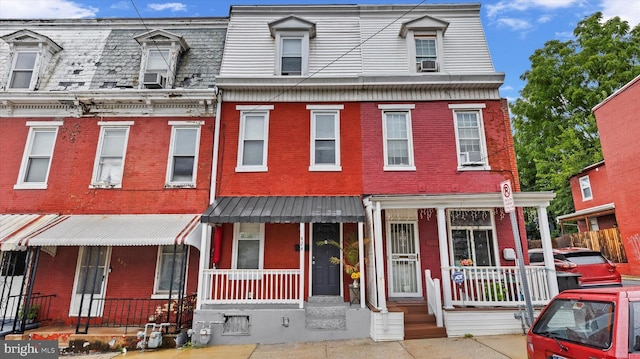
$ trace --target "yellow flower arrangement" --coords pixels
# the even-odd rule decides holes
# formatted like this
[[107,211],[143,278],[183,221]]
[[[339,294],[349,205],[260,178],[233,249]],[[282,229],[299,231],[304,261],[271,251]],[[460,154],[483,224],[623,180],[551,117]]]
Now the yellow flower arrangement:
[[352,272],[351,274],[351,278],[355,280],[360,278],[360,272]]

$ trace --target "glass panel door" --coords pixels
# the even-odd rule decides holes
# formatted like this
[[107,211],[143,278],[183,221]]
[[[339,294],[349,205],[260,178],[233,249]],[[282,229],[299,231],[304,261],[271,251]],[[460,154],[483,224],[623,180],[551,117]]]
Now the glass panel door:
[[419,245],[415,222],[397,222],[388,224],[387,249],[389,253],[389,297],[418,297],[422,296],[422,288],[420,272],[419,251]]

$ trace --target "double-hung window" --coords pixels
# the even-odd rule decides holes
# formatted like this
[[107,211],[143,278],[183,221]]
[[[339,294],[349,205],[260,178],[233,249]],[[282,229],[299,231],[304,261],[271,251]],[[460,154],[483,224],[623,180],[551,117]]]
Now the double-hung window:
[[183,291],[187,284],[182,280],[187,278],[186,273],[186,269],[183,271],[182,263],[187,263],[188,247],[185,245],[166,245],[159,246],[156,270],[156,277],[154,289],[154,294],[159,295],[167,295],[171,291],[172,294],[178,294],[181,288]]
[[456,146],[458,157],[458,170],[487,170],[491,168],[488,165],[488,156],[486,148],[481,108],[485,108],[485,104],[462,104],[458,105],[449,105],[449,108],[453,110],[453,114],[456,139]]
[[244,105],[235,107],[241,111],[240,122],[239,141],[238,158],[236,172],[267,172],[267,167],[268,130],[269,124],[269,110],[273,110],[273,106],[247,106]]
[[419,72],[437,71],[437,66],[438,64],[437,59],[436,36],[416,36],[414,40],[415,41],[416,61],[416,67]]
[[275,40],[275,75],[282,76],[306,76],[309,72],[309,63],[310,39],[314,38],[316,34],[316,28],[315,24],[304,19],[294,16],[288,16],[286,17],[269,23],[269,27],[271,35]]
[[590,200],[593,198],[592,193],[589,176],[584,176],[579,178],[579,182],[583,201]]
[[46,189],[48,176],[50,171],[51,161],[58,130],[63,123],[59,121],[51,122],[46,122],[27,122],[26,125],[30,127],[22,162],[18,180],[14,188],[17,189]]
[[134,123],[130,121],[122,122],[98,122],[101,127],[100,138],[96,155],[92,183],[91,187],[98,188],[121,188],[125,157],[128,139],[129,127]]
[[12,89],[30,89],[34,76],[33,76],[38,54],[36,50],[31,51],[17,51],[15,55],[12,69],[10,77],[9,88]]
[[308,105],[306,109],[311,110],[311,147],[310,156],[311,162],[309,171],[341,171],[340,160],[340,111],[345,107],[341,105]]
[[452,264],[458,266],[463,264],[463,260],[470,260],[474,266],[498,266],[497,241],[494,237],[495,232],[494,227],[493,211],[487,210],[449,210],[450,245],[452,249]]
[[172,125],[172,132],[169,157],[167,168],[167,175],[165,187],[195,187],[199,145],[201,122],[188,122],[170,121],[168,125]]
[[415,108],[415,105],[381,105],[377,106],[382,110],[383,136],[384,158],[384,170],[415,170],[413,151],[413,144],[411,118],[411,114],[410,110]]
[[234,223],[234,240],[232,264],[232,269],[263,269],[264,243],[264,223]]
[[280,60],[281,62],[281,75],[286,76],[302,75],[302,66],[303,48],[302,50],[303,41],[303,37],[281,37],[281,46],[282,52]]
[[134,39],[142,46],[141,69],[139,78],[140,88],[156,89],[173,88],[180,55],[190,48],[182,36],[163,30],[157,29],[135,36]]

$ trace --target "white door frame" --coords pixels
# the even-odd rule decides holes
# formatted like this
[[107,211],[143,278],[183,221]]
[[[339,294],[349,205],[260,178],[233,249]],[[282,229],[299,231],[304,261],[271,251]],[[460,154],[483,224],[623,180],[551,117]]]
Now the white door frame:
[[[422,282],[420,258],[420,250],[418,228],[418,221],[412,220],[387,220],[386,227],[387,262],[388,282],[388,293],[389,297],[422,297]],[[413,227],[413,253],[407,253],[396,254],[392,253],[392,241],[391,226],[394,224],[409,225]],[[406,271],[404,275],[409,277],[409,284],[399,284],[394,281],[395,277],[394,262],[405,262]],[[407,237],[407,241],[411,240]]]
[[[78,289],[80,276],[82,268],[82,259],[86,251],[89,247],[83,246],[79,248],[73,288],[69,310],[69,316],[78,316],[79,308],[82,295],[76,294]],[[109,271],[108,272],[112,247],[100,247],[106,250],[104,262],[99,264],[104,267],[102,273],[103,277],[102,284],[98,293],[93,294],[93,299],[104,299],[105,297]],[[91,312],[91,317],[98,317],[102,316],[104,307],[104,301],[99,301],[100,305],[92,305]],[[88,304],[92,294],[84,294],[83,309],[82,316],[87,316],[89,307]],[[90,265],[93,265],[95,257],[92,256]]]

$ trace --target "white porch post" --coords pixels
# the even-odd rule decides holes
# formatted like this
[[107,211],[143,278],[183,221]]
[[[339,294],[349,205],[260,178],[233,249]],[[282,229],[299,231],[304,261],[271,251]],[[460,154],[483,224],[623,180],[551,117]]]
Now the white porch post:
[[444,308],[453,308],[452,302],[451,281],[449,270],[447,269],[450,265],[449,260],[448,241],[447,237],[445,208],[441,207],[437,207],[437,220],[438,234],[439,248],[441,267],[441,279],[444,301]]
[[205,223],[201,223],[202,229],[200,248],[199,267],[197,298],[196,308],[197,310],[201,309],[204,293],[204,286],[206,278],[204,270],[208,268],[209,264],[210,256],[210,240],[209,240],[211,232],[211,225]]
[[378,307],[382,313],[387,313],[386,299],[385,288],[386,290],[386,285],[384,277],[384,270],[385,266],[383,254],[382,231],[381,209],[380,202],[375,202],[376,205],[374,213],[374,231],[375,244],[374,249],[376,265],[377,286],[378,298]]
[[305,223],[300,223],[299,232],[300,230],[300,238],[299,263],[300,275],[299,298],[299,307],[301,310],[304,306],[304,289],[305,283],[304,276],[305,278],[304,271],[304,266],[305,240]]
[[537,210],[543,253],[545,266],[547,274],[547,280],[550,293],[549,293],[552,298],[559,293],[552,249],[552,245],[547,214],[546,207],[540,205]]
[[360,267],[360,299],[361,309],[365,307],[364,299],[366,290],[366,285],[364,265],[365,265],[364,258],[364,225],[361,221],[358,224],[358,230],[359,252],[359,259],[358,259]]

